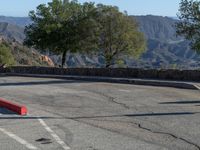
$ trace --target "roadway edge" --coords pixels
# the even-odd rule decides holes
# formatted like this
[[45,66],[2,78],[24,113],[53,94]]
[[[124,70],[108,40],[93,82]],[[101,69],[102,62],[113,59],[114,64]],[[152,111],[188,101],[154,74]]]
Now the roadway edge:
[[153,86],[170,87],[186,89],[200,90],[200,83],[193,82],[179,81],[162,80],[148,79],[127,78],[117,78],[107,77],[89,76],[84,76],[66,75],[56,75],[38,74],[29,74],[11,73],[1,73],[0,76],[15,76],[28,77],[47,78],[53,78],[60,79],[77,80],[99,82],[119,83],[129,84]]

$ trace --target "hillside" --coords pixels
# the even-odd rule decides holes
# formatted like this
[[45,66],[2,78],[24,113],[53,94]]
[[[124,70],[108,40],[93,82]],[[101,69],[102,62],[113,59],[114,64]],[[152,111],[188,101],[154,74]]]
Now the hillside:
[[[13,41],[6,40],[2,37],[0,37],[0,45],[3,46],[7,47],[11,52],[13,56],[15,63],[13,64],[18,65],[25,65],[42,66],[54,66],[54,64],[47,56],[43,55],[40,54],[40,53],[33,49],[30,49],[17,42],[13,42]],[[1,50],[0,48],[0,52],[1,54]]]
[[6,22],[0,22],[0,36],[7,40],[18,41],[16,42],[22,43],[24,38],[25,38],[24,32],[24,28],[16,25],[10,24]]
[[200,55],[199,55],[193,50],[191,50],[190,46],[188,41],[184,40],[184,38],[176,36],[176,31],[175,26],[174,26],[177,20],[167,17],[155,16],[149,15],[147,16],[131,16],[133,17],[138,21],[140,29],[145,34],[147,41],[147,49],[146,53],[143,54],[139,60],[133,60],[129,61],[129,65],[131,66],[135,66],[139,67],[143,66],[146,68],[171,68],[190,69],[194,69],[199,68],[200,64]]
[[183,38],[179,37],[176,36],[176,30],[174,26],[177,21],[177,20],[168,17],[156,16],[149,15],[145,16],[129,16],[134,18],[138,21],[140,30],[144,33],[147,39],[153,39],[161,41],[170,43],[171,42],[178,42],[181,40],[183,40]]
[[54,64],[50,58],[46,56],[41,54],[37,51],[33,49],[28,48],[22,45],[23,41],[25,37],[24,32],[24,26],[30,22],[28,18],[18,17],[8,17],[0,16],[0,44],[6,45],[11,51],[15,60],[15,64],[18,65],[25,65],[44,66],[54,66]]
[[[140,59],[136,60],[132,59],[127,59],[126,64],[129,67],[152,68],[170,68],[191,69],[195,69],[199,68],[200,64],[200,56],[194,51],[190,49],[189,42],[185,40],[181,37],[177,37],[175,31],[176,31],[174,25],[177,20],[167,17],[155,16],[149,15],[147,16],[129,16],[134,18],[138,21],[140,30],[144,33],[147,40],[147,48],[146,52],[142,55]],[[3,17],[0,17],[0,35],[7,39],[15,39],[17,42],[22,43],[24,36],[23,29],[24,31],[24,26],[31,22],[28,18]],[[66,62],[68,67],[102,67],[104,62],[103,58],[99,57],[82,55],[80,54],[68,54],[67,58],[68,58]],[[55,64],[60,64],[61,58],[60,56],[50,55]]]

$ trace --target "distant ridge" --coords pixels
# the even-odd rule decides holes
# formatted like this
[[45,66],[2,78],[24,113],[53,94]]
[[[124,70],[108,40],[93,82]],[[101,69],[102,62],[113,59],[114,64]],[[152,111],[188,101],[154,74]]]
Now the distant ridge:
[[167,40],[168,41],[178,41],[184,38],[177,37],[176,34],[176,30],[174,26],[177,21],[178,20],[173,19],[169,17],[156,16],[148,15],[146,16],[131,16],[133,17],[139,22],[139,26],[141,31],[144,32],[148,40],[149,39],[154,39],[158,40],[163,41],[163,42]]
[[176,16],[172,16],[168,17],[171,18],[175,20],[179,20],[180,19]]
[[129,66],[134,66],[148,68],[169,68],[190,69],[196,69],[200,67],[200,55],[198,55],[195,51],[191,50],[189,41],[187,41],[183,38],[181,37],[177,37],[176,34],[175,24],[178,20],[168,17],[156,16],[150,15],[146,15],[148,16],[130,16],[133,17],[138,21],[140,30],[144,33],[147,39],[148,44],[147,51],[142,56],[139,60],[133,60],[128,62],[130,62]]
[[31,22],[29,18],[27,17],[12,17],[0,16],[0,22],[6,22],[10,24],[17,25],[23,27],[27,25]]
[[0,36],[4,37],[4,39],[9,40],[16,41],[20,43],[22,43],[24,38],[25,38],[24,32],[24,28],[16,25],[11,24],[7,22],[0,22]]

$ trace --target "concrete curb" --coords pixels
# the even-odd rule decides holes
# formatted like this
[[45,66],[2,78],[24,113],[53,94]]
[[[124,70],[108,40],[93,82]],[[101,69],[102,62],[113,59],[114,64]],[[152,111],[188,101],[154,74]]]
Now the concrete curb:
[[19,105],[11,102],[7,100],[0,98],[0,107],[2,107],[14,112],[20,115],[26,115],[27,113],[27,108],[24,106]]
[[7,76],[15,76],[28,77],[47,78],[53,78],[62,79],[75,80],[99,82],[119,83],[129,84],[142,85],[157,86],[170,87],[186,89],[200,90],[200,83],[192,82],[177,81],[161,80],[144,79],[128,78],[116,78],[106,77],[88,76],[82,76],[64,75],[52,75],[34,74],[28,74],[10,73],[5,73],[7,74],[2,74],[0,75]]

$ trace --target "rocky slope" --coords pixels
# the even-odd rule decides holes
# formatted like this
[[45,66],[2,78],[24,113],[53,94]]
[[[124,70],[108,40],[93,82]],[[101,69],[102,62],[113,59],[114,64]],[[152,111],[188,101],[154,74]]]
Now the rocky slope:
[[24,32],[24,28],[16,25],[10,24],[6,22],[0,22],[0,36],[7,40],[18,41],[16,42],[22,43],[24,38],[25,38]]
[[[53,61],[47,56],[41,54],[37,51],[33,49],[30,49],[24,46],[18,42],[17,42],[6,40],[2,37],[0,37],[0,44],[6,45],[6,47],[8,47],[10,49],[15,61],[15,65],[24,65],[41,66],[49,66],[53,67],[54,65]],[[0,51],[1,53],[1,48]]]
[[23,40],[25,36],[23,32],[24,32],[24,28],[22,27],[3,22],[1,23],[0,24],[0,44],[8,45],[7,46],[11,51],[15,60],[16,63],[14,64],[19,65],[25,65],[44,66],[54,66],[54,64],[52,60],[47,56],[41,54],[37,51],[33,49],[30,49],[22,45]]

